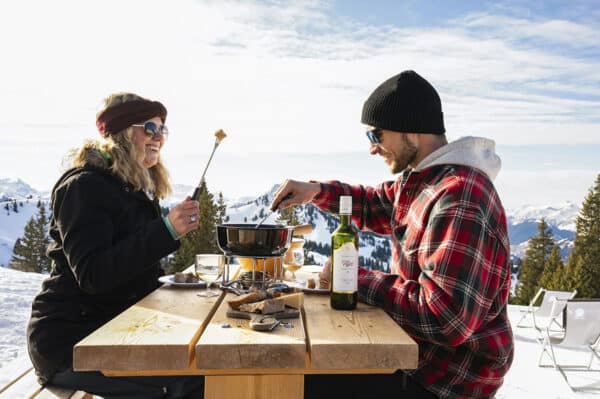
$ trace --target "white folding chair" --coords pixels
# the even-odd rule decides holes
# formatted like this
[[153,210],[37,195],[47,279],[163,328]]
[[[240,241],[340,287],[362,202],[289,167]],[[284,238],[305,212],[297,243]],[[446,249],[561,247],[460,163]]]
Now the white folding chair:
[[[562,308],[555,308],[555,314],[552,314],[553,299],[559,301],[556,306],[564,306],[566,300],[574,298],[577,293],[577,290],[571,291],[558,291],[548,290],[544,288],[540,288],[534,297],[530,302],[527,309],[522,310],[523,314],[517,324],[517,327],[533,327],[541,333],[548,327],[553,326],[555,332],[556,331],[563,332],[562,319],[557,316],[562,312]],[[522,325],[523,320],[531,315],[533,325]],[[544,294],[540,307],[534,306],[542,294]]]
[[[587,371],[600,372],[600,369],[592,369],[593,359],[600,360],[600,299],[573,299],[568,301],[554,300],[552,312],[559,308],[564,310],[564,334],[555,334],[549,327],[545,329],[542,344],[542,350],[538,363],[539,367],[553,367],[559,370],[566,382],[573,391],[582,391],[586,390],[599,391],[600,385],[597,384],[593,387],[573,387],[564,371]],[[559,362],[556,355],[557,349],[567,349],[590,352],[590,357],[586,364],[564,364]],[[548,355],[552,363],[547,365],[542,363],[544,354]]]

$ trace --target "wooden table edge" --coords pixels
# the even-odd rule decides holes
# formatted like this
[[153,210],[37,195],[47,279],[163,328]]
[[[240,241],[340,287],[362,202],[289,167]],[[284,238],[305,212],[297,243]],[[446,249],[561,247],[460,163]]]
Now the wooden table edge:
[[200,375],[211,376],[220,375],[224,376],[231,375],[296,375],[300,374],[304,375],[315,374],[392,374],[399,369],[301,369],[297,368],[283,369],[198,369],[190,368],[179,370],[140,370],[136,371],[126,370],[102,370],[101,373],[107,376],[115,377],[128,376],[171,376]]

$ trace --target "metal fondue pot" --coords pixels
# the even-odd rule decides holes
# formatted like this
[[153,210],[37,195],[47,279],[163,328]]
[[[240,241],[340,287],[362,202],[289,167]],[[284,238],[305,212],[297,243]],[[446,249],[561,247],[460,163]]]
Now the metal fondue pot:
[[217,226],[217,243],[220,249],[228,256],[249,256],[260,257],[281,256],[289,248],[294,230],[294,226],[275,225],[262,225],[258,227],[254,224],[223,224]]
[[254,224],[222,224],[217,226],[217,244],[226,256],[251,257],[263,257],[280,256],[284,254],[291,244],[293,234],[308,234],[313,230],[310,224],[294,226],[287,226],[279,224],[263,225],[257,226]]

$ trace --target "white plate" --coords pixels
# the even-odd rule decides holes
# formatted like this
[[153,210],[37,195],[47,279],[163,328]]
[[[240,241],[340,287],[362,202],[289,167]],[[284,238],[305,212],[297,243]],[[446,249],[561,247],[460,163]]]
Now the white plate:
[[207,282],[201,281],[194,283],[183,283],[175,282],[174,279],[174,275],[167,275],[159,277],[158,281],[162,283],[169,284],[174,286],[183,287],[189,287],[204,288],[206,287],[206,283]]
[[329,294],[329,289],[319,288],[315,288],[311,289],[306,287],[306,282],[300,281],[292,282],[294,281],[284,281],[282,282],[289,286],[294,288],[298,288],[307,293],[328,294]]

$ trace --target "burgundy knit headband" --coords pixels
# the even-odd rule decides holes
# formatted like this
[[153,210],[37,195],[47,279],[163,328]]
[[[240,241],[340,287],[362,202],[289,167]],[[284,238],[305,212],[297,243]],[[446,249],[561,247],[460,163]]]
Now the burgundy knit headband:
[[133,100],[112,106],[106,109],[97,116],[96,125],[100,134],[104,137],[108,135],[117,133],[136,123],[140,123],[157,116],[161,118],[162,122],[165,123],[167,112],[166,108],[160,102],[145,100]]

